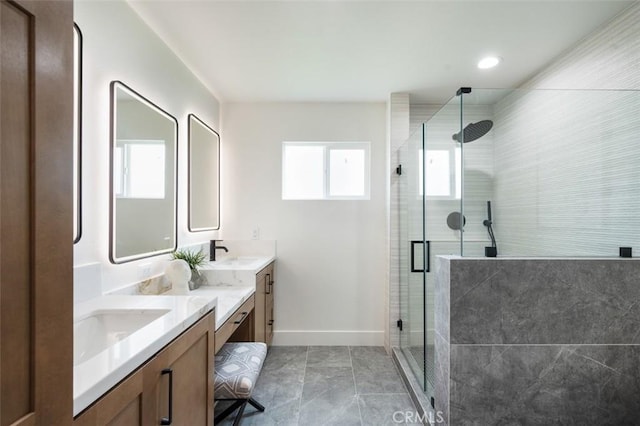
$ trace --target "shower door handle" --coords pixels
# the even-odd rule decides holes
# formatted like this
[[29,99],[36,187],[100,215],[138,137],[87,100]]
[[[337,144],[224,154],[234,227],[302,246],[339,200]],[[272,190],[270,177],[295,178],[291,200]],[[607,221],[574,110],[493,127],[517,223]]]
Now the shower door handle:
[[[410,254],[411,268],[411,272],[430,272],[430,241],[414,240],[411,243]],[[425,257],[423,261],[424,267],[421,269],[416,266],[415,251],[415,245],[423,245],[425,252],[424,251]]]

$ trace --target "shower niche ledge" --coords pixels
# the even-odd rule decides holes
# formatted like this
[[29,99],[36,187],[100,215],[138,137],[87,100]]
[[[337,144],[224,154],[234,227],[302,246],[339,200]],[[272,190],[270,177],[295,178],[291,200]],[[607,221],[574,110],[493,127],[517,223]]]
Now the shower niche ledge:
[[635,424],[640,416],[640,335],[640,289],[637,278],[638,263],[634,260],[608,259],[563,259],[465,258],[457,256],[438,256],[436,260],[435,307],[435,407],[448,424],[589,424],[594,421],[606,425]]

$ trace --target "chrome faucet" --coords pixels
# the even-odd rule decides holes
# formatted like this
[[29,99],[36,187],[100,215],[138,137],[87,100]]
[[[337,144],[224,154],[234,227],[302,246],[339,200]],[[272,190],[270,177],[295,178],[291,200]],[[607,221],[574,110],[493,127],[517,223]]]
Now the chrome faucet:
[[209,260],[211,261],[215,261],[216,259],[216,250],[221,249],[228,253],[229,250],[226,247],[222,246],[217,246],[216,244],[217,242],[221,242],[222,240],[216,241],[218,240],[210,240],[210,256]]

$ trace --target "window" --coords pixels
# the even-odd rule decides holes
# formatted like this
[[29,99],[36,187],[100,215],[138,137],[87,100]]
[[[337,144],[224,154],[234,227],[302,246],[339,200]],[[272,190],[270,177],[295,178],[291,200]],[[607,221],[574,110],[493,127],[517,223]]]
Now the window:
[[[426,155],[424,161],[426,165],[426,176],[423,181],[423,162],[418,161],[419,166],[418,180],[420,197],[423,195],[423,182],[426,181],[426,196],[430,198],[461,199],[461,152],[459,147],[454,149],[432,150],[426,150]],[[420,148],[419,153],[419,160],[422,156],[424,151]]]
[[370,142],[283,142],[283,156],[282,169],[283,173],[282,194],[282,200],[334,200],[338,199],[347,200],[369,199],[370,193],[369,183],[370,165]]
[[114,190],[118,198],[165,199],[165,146],[164,141],[127,141],[119,140],[114,152]]

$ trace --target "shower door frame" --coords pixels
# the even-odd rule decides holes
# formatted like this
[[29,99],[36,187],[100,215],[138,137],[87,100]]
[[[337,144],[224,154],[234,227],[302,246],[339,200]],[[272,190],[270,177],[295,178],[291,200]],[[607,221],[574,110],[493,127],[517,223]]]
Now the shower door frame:
[[[426,206],[425,183],[425,173],[419,174],[419,163],[422,162],[422,170],[425,171],[425,128],[423,123],[419,133],[419,138],[410,137],[407,141],[399,150],[401,170],[399,195],[407,204],[403,210],[401,201],[399,216],[400,230],[400,320],[399,324],[400,329],[399,338],[400,348],[413,373],[419,382],[423,392],[427,394],[429,381],[427,377],[426,360],[427,321],[426,290],[426,273],[429,268],[429,244],[426,238],[425,213]],[[410,308],[412,296],[416,296],[416,289],[412,290],[412,283],[417,283],[421,312],[418,312],[419,321],[414,321],[416,312],[412,313]],[[416,359],[415,352],[411,351],[412,343],[419,339],[411,335],[421,331],[421,341],[417,347],[422,349],[422,359]],[[412,204],[419,207],[418,211],[412,217]],[[421,255],[416,253],[417,245],[422,245]],[[423,194],[419,193],[419,183],[422,183]],[[402,159],[403,149],[406,157]],[[406,288],[406,295],[401,291]],[[402,259],[403,253],[407,259]],[[423,156],[419,155],[422,150]]]

